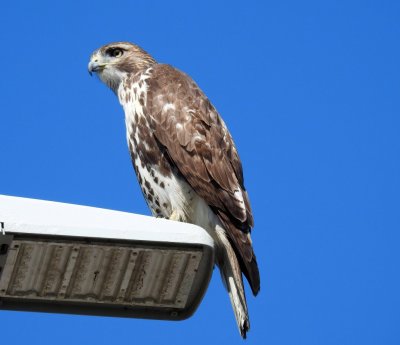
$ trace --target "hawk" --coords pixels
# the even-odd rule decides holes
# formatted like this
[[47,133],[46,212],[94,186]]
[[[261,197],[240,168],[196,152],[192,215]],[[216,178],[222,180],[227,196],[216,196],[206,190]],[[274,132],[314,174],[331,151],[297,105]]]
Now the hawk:
[[254,223],[248,196],[244,184],[242,166],[233,139],[224,122],[213,105],[194,81],[186,74],[168,64],[159,63],[139,46],[126,42],[117,42],[103,46],[92,53],[88,68],[91,75],[94,71],[104,83],[117,95],[125,113],[127,140],[134,169],[146,201],[154,216],[167,218],[172,220],[191,223],[201,226],[212,236],[216,245],[216,263],[220,270],[223,282],[228,292],[241,336],[245,338],[250,326],[248,311],[243,284],[242,272],[247,279],[255,296],[260,290],[260,277],[250,235]]

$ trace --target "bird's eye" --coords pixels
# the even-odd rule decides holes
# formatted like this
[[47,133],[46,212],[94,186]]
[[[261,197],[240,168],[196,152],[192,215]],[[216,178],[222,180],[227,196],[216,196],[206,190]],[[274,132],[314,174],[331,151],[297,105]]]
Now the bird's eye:
[[121,56],[122,56],[123,52],[123,50],[119,48],[112,48],[108,50],[107,53],[110,56],[117,58]]
[[120,49],[118,48],[114,50],[112,56],[115,57],[120,57],[123,53],[124,52]]

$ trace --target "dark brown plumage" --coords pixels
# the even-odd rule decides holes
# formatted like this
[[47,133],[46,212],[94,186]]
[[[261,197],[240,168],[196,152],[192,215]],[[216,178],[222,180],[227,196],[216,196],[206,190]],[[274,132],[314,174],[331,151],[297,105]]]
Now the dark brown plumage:
[[[247,235],[253,225],[253,219],[247,193],[244,186],[242,167],[239,157],[231,136],[222,120],[209,100],[191,78],[169,65],[159,65],[154,66],[152,77],[148,79],[148,87],[146,112],[152,116],[151,126],[155,137],[166,149],[170,158],[195,192],[203,198],[215,211],[225,225],[229,238],[238,254],[243,271],[248,279],[254,294],[258,293],[260,286],[259,274],[256,260],[252,245]],[[239,189],[243,192],[243,202],[234,197],[234,192]],[[176,110],[162,111],[166,103],[174,105]],[[187,117],[188,113],[187,109],[191,110],[191,116]],[[180,129],[176,130],[178,124],[183,125]]]

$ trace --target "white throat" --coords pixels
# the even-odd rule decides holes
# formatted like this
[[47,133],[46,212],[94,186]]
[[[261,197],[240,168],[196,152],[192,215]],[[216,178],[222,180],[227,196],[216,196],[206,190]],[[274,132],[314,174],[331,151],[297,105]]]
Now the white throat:
[[120,86],[122,81],[127,78],[128,74],[127,72],[123,72],[118,70],[106,67],[105,67],[103,71],[99,74],[99,78],[109,87],[117,94],[119,86]]

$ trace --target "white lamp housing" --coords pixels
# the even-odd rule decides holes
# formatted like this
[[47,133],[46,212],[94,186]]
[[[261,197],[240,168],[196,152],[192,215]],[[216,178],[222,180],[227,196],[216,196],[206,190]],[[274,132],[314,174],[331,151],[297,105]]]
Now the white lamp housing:
[[0,309],[35,311],[96,315],[181,320],[190,317],[199,305],[209,283],[214,263],[214,242],[205,230],[194,225],[122,212],[83,206],[0,195]]

